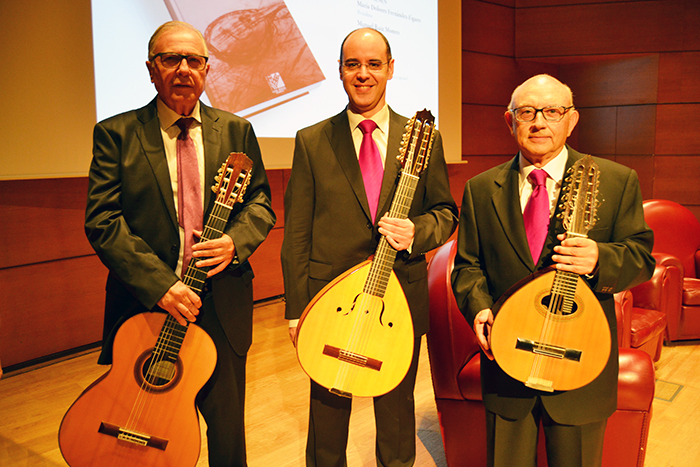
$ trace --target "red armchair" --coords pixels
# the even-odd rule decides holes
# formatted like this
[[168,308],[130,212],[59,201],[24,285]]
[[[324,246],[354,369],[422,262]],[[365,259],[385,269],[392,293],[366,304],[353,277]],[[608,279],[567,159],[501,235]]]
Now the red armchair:
[[[473,332],[459,310],[452,292],[450,277],[455,254],[456,242],[450,241],[439,249],[430,261],[428,272],[430,295],[430,331],[427,336],[430,363],[437,408],[447,463],[451,467],[478,467],[486,465],[485,415],[481,396],[479,347]],[[647,354],[638,350],[621,348],[617,411],[608,421],[603,456],[603,467],[639,467],[643,465],[654,392],[654,369],[651,360]],[[617,298],[620,305],[630,306],[629,295],[621,294]],[[543,442],[540,444],[539,466],[546,467]],[[629,338],[623,329],[630,329],[628,324],[620,323],[621,333],[620,338]],[[624,311],[620,308],[617,315],[623,320]]]
[[654,244],[652,252],[657,261],[656,269],[651,280],[632,289],[635,309],[655,310],[665,313],[667,321],[664,339],[668,342],[691,339],[700,339],[700,222],[688,209],[677,203],[671,201],[654,199],[643,202],[645,220],[654,232]]

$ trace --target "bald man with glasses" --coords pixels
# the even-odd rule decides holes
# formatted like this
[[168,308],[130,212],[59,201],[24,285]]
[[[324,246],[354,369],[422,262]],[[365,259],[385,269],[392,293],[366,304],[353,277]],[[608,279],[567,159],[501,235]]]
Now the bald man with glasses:
[[[605,159],[593,158],[600,168],[597,222],[587,237],[565,237],[563,224],[555,215],[565,172],[584,156],[565,143],[579,119],[568,87],[551,76],[539,75],[526,81],[513,92],[511,102],[505,113],[505,121],[520,150],[511,161],[483,172],[468,181],[464,189],[452,283],[458,305],[475,332],[482,350],[481,367],[482,394],[486,412],[488,466],[494,467],[536,467],[538,427],[542,422],[547,440],[547,458],[549,467],[601,466],[606,419],[616,410],[618,366],[617,336],[613,294],[649,279],[655,266],[651,253],[654,235],[644,221],[639,180],[633,170]],[[612,346],[609,359],[601,374],[588,384],[570,391],[549,391],[528,386],[505,373],[493,358],[489,334],[494,320],[493,304],[512,286],[533,273],[553,265],[558,269],[582,276],[600,302],[607,319]],[[544,231],[541,237],[529,236],[526,222],[529,198],[538,188],[531,180],[542,178],[544,209]],[[530,178],[537,170],[541,174]]]

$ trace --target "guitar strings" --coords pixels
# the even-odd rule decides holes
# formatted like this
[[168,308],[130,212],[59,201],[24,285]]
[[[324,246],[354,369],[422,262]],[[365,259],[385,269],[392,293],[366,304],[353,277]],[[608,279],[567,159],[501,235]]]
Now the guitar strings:
[[[163,369],[167,351],[174,340],[173,336],[178,334],[183,337],[171,348],[179,352],[189,325],[180,325],[175,318],[168,313],[166,317],[165,322],[154,347],[150,361],[147,368],[125,426],[127,430],[138,432],[140,422],[146,409],[149,405],[149,401],[152,399],[150,386],[157,386],[156,382],[159,377],[158,370]],[[212,234],[221,234],[232,208],[222,203],[217,199],[210,215],[209,220],[204,227],[200,242],[215,238]],[[185,284],[199,294],[203,288],[195,286],[194,282],[204,283],[202,275],[206,277],[206,273],[195,266],[196,259],[192,258],[182,279]],[[165,384],[170,383],[176,374],[176,360],[170,363],[174,366],[169,373],[170,378]],[[211,224],[219,224],[217,229],[212,227]],[[234,189],[240,187],[237,183]]]
[[[393,249],[384,236],[381,236],[361,297],[353,328],[348,339],[346,349],[353,353],[369,357],[366,353],[370,338],[379,322],[379,314],[383,307],[383,299],[391,274],[397,251]],[[389,213],[389,217],[403,219],[407,217],[418,180],[417,176],[403,171]],[[348,393],[352,393],[352,386],[360,370],[359,366],[353,363],[341,362],[336,375],[335,388],[341,388]],[[415,129],[417,133],[412,137],[412,144],[405,167],[422,167],[429,144],[430,134],[425,134],[421,141],[419,149],[416,154],[416,142],[423,127]],[[414,164],[413,159],[414,154],[418,163]]]

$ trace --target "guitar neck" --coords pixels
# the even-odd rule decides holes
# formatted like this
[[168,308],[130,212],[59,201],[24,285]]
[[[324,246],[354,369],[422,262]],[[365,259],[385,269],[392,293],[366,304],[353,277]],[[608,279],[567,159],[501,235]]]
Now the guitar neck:
[[[381,236],[367,279],[365,283],[363,292],[380,297],[384,296],[395,260],[397,252],[388,242],[385,236]],[[419,180],[417,176],[404,172],[402,172],[398,185],[388,216],[392,218],[403,219],[407,218],[414,196],[416,187]]]
[[[253,162],[242,153],[232,153],[220,171],[216,179],[219,184],[211,189],[217,194],[214,206],[207,220],[198,243],[221,238],[232,211],[234,205],[244,194],[250,179]],[[188,327],[179,324],[173,316],[169,314],[159,335],[154,352],[166,359],[176,359],[179,352]],[[204,290],[207,276],[207,270],[196,267],[197,258],[191,258],[182,280],[189,288],[199,294]]]

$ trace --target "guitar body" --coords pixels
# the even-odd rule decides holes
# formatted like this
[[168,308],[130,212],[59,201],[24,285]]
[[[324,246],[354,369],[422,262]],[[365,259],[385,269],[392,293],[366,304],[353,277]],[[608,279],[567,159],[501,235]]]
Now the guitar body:
[[411,364],[414,340],[412,319],[408,303],[398,280],[392,270],[384,298],[362,292],[370,270],[372,261],[368,260],[345,272],[321,290],[306,308],[300,320],[297,332],[296,345],[298,359],[305,372],[315,381],[335,393],[345,396],[373,397],[387,393],[394,388],[403,380]]
[[[73,404],[64,417],[59,432],[60,449],[67,463],[72,467],[97,466],[101,467],[124,466],[158,467],[173,466],[196,466],[201,447],[199,420],[195,404],[196,395],[212,374],[216,363],[216,350],[213,342],[206,332],[192,323],[188,326],[176,363],[168,369],[175,369],[174,377],[166,384],[152,385],[143,381],[143,365],[151,354],[167,316],[163,313],[142,313],[129,319],[120,328],[114,340],[114,358],[112,368],[85,390]],[[130,440],[118,438],[119,428],[127,428],[136,433]],[[148,442],[142,435],[151,436]]]
[[574,287],[573,307],[570,313],[554,314],[551,310],[552,297],[551,293],[556,273],[554,269],[546,269],[530,276],[517,284],[498,301],[494,307],[495,318],[491,330],[491,348],[496,361],[507,374],[531,387],[546,391],[576,389],[589,383],[601,373],[609,359],[611,346],[611,334],[606,316],[597,298],[585,282],[579,276],[573,275],[577,281]]

